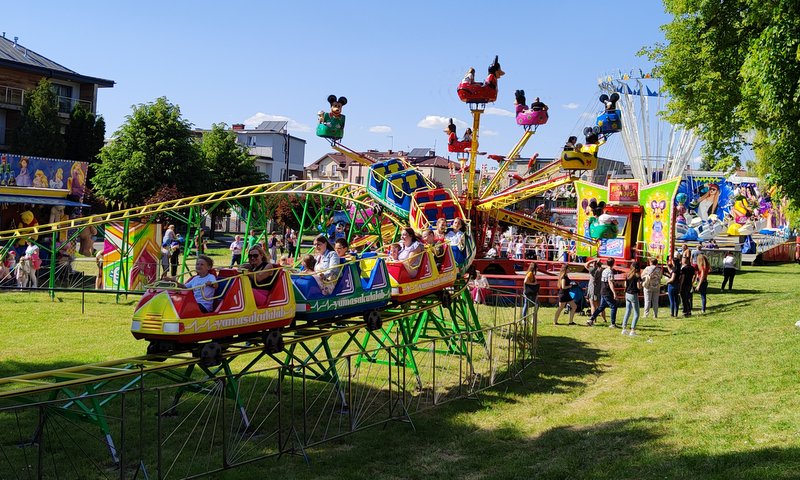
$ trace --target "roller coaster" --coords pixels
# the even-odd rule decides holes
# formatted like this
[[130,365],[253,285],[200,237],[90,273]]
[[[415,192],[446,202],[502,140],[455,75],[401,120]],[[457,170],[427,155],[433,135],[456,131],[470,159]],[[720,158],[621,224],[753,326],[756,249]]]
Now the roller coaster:
[[[273,217],[280,205],[288,203],[301,240],[292,254],[294,266],[273,266],[269,281],[259,285],[252,270],[216,268],[213,294],[200,293],[201,299],[212,303],[210,311],[199,308],[197,291],[181,287],[175,282],[148,284],[131,320],[132,335],[149,343],[146,356],[61,369],[0,379],[0,401],[24,404],[46,396],[54,413],[98,426],[113,462],[123,464],[106,409],[111,401],[141,390],[147,378],[167,379],[175,386],[171,406],[158,408],[159,414],[175,413],[184,393],[206,391],[203,382],[225,379],[217,396],[231,398],[239,410],[245,430],[254,427],[240,394],[244,378],[259,370],[263,358],[278,363],[280,377],[329,382],[341,408],[349,406],[347,391],[339,362],[350,351],[348,372],[371,365],[386,365],[389,375],[408,372],[419,393],[425,389],[420,358],[431,352],[469,364],[473,382],[476,357],[493,358],[493,345],[479,319],[467,288],[467,273],[475,257],[481,255],[489,235],[494,239],[500,222],[548,232],[593,245],[598,241],[508,209],[518,202],[574,181],[582,172],[596,168],[597,153],[604,140],[592,131],[583,147],[565,152],[559,159],[501,189],[511,164],[532,136],[548,116],[530,112],[522,137],[505,157],[501,157],[498,170],[483,187],[476,179],[481,114],[497,94],[497,74],[490,89],[459,85],[459,97],[468,104],[473,118],[469,148],[459,153],[467,182],[462,192],[439,188],[402,158],[376,162],[341,144],[344,130],[343,98],[329,97],[339,110],[320,116],[319,136],[328,140],[333,149],[370,168],[366,185],[318,180],[303,180],[255,185],[41,225],[0,232],[7,249],[22,239],[50,238],[54,246],[60,237],[74,238],[86,228],[119,224],[125,236],[133,223],[152,224],[159,216],[170,215],[186,220],[188,240],[181,265],[182,276],[188,275],[187,260],[201,217],[220,207],[247,212],[247,230]],[[325,234],[335,215],[345,215],[349,225],[347,240],[357,251],[327,267],[311,271],[297,269],[301,255],[313,251],[307,240]],[[402,236],[403,229],[433,230],[443,218],[445,231],[432,243],[418,245]],[[388,245],[398,242],[409,251],[402,259],[391,257]],[[35,426],[38,436],[48,420],[40,417]],[[266,290],[266,298],[259,303],[254,291]],[[128,278],[127,266],[121,264],[120,278]],[[530,330],[514,341],[524,342]]]

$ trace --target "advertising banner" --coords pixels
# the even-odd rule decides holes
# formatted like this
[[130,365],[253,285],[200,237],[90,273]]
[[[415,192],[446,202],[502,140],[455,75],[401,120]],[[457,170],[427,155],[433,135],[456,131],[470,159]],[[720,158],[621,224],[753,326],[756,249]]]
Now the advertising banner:
[[[588,224],[591,213],[589,206],[591,200],[602,201],[608,201],[608,192],[605,186],[581,181],[574,182],[578,200],[577,218],[576,222],[577,234],[589,237],[589,229]],[[591,246],[578,242],[576,251],[578,256],[593,256],[597,252],[593,252]]]
[[633,205],[639,205],[639,193],[640,185],[638,180],[624,179],[626,180],[609,180],[608,186],[609,196],[608,203],[614,204]]
[[641,204],[644,209],[643,218],[642,239],[644,250],[648,256],[654,256],[664,263],[667,259],[673,242],[671,227],[671,220],[674,213],[674,206],[673,202],[681,180],[679,176],[668,180],[647,186],[641,189],[640,196]]

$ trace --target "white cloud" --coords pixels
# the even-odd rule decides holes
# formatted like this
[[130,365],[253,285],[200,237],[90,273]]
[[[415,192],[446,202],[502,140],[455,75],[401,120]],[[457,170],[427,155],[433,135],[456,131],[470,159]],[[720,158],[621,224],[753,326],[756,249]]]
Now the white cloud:
[[514,113],[508,110],[503,109],[494,107],[486,108],[484,113],[488,115],[492,115],[510,117],[514,117],[515,115]]
[[580,106],[576,103],[572,102],[567,104],[561,106],[567,109],[576,109]]
[[383,134],[391,133],[392,131],[391,127],[382,125],[377,125],[379,126],[373,126],[369,128],[369,132]]
[[300,123],[288,117],[277,115],[272,115],[259,112],[244,121],[244,124],[250,127],[255,127],[264,121],[287,121],[287,129],[292,132],[306,133],[312,131],[311,127],[305,124]]
[[[421,128],[432,129],[446,129],[449,123],[450,117],[439,116],[435,115],[427,115],[424,119],[420,120],[417,125],[417,126]],[[468,126],[467,123],[458,119],[452,119],[455,125],[460,128],[464,128]]]
[[480,135],[485,136],[496,136],[498,135],[498,131],[488,130],[481,129],[480,134]]

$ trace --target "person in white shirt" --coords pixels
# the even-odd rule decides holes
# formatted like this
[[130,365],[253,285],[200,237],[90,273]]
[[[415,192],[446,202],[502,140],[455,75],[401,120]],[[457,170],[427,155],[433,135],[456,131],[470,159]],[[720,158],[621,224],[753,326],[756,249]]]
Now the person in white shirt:
[[650,265],[643,270],[642,275],[642,280],[644,295],[644,317],[646,318],[651,308],[653,312],[653,318],[657,318],[659,304],[660,285],[662,274],[662,270],[656,258],[650,258]]
[[321,290],[324,295],[329,295],[334,289],[339,277],[340,268],[336,268],[340,263],[340,258],[328,240],[324,235],[319,235],[314,239],[315,257],[316,262],[314,271],[319,273],[315,277],[321,286]]
[[243,243],[241,235],[236,235],[233,241],[229,247],[231,252],[231,260],[230,267],[241,264],[241,256],[243,247]]
[[725,289],[726,284],[728,284],[728,291],[732,290],[733,282],[736,272],[736,264],[735,257],[733,252],[729,251],[726,255],[723,261],[723,280],[721,290]]
[[197,275],[193,277],[185,284],[177,283],[180,288],[192,289],[196,301],[202,312],[207,313],[212,311],[215,291],[216,277],[209,272],[213,266],[213,261],[210,257],[200,254],[197,258],[195,268]]

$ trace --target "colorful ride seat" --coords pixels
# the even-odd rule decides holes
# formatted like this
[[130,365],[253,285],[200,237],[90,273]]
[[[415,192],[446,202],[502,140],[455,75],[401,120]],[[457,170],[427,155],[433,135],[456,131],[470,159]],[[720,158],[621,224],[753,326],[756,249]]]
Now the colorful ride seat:
[[385,262],[374,253],[369,252],[353,263],[347,263],[341,269],[341,273],[331,294],[323,295],[316,280],[311,274],[292,274],[292,280],[297,300],[297,308],[296,319],[311,320],[348,317],[378,309],[388,304],[391,298],[391,288]]
[[468,103],[488,103],[496,101],[498,92],[496,88],[492,88],[481,83],[467,83],[461,82],[457,88],[457,94],[462,101]]
[[596,124],[599,129],[598,133],[607,135],[621,131],[622,128],[621,113],[619,109],[606,111],[597,117]]
[[547,123],[549,116],[546,110],[525,110],[516,115],[516,120],[517,124],[525,126],[542,125]]
[[564,170],[593,170],[597,168],[598,159],[597,158],[597,153],[599,148],[599,144],[590,144],[582,146],[580,150],[563,150],[561,158],[561,165]]
[[138,303],[133,316],[131,330],[134,337],[138,339],[165,341],[181,344],[192,343],[280,328],[291,323],[295,309],[295,299],[293,290],[289,288],[289,278],[283,270],[276,271],[267,301],[263,306],[256,306],[249,278],[240,276],[235,269],[221,269],[217,274],[220,280],[215,290],[214,309],[207,313],[202,313],[191,290],[167,290],[156,288],[148,289]]
[[408,168],[400,159],[394,158],[385,161],[376,163],[370,166],[367,185],[368,192],[372,198],[378,201],[382,198],[386,180],[389,175],[399,172]]
[[411,169],[402,171],[389,175],[386,179],[383,186],[383,195],[375,199],[403,219],[408,219],[412,199],[411,194],[415,191],[428,188],[428,183],[424,176],[417,170]]
[[402,262],[393,262],[387,263],[391,284],[392,300],[396,302],[404,302],[440,291],[445,288],[450,287],[454,284],[457,276],[457,269],[450,249],[445,249],[443,258],[440,267],[437,267],[433,252],[426,249],[422,256],[419,268],[415,277],[410,276]]
[[471,148],[471,141],[456,141],[449,144],[448,149],[449,152],[458,153],[468,153]]
[[341,115],[334,117],[327,113],[324,113],[324,122],[317,124],[316,135],[323,138],[327,138],[335,140],[340,140],[343,136],[343,132],[345,124],[345,115]]

